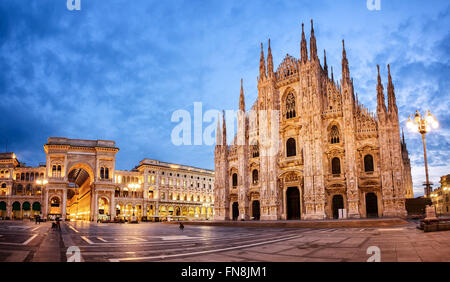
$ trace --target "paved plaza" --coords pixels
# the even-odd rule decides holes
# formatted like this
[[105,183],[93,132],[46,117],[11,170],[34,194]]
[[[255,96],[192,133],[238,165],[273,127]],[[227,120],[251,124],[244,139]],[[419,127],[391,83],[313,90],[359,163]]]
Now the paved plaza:
[[182,262],[366,262],[371,255],[367,255],[367,248],[374,246],[380,248],[381,262],[435,262],[450,261],[450,231],[427,233],[417,229],[414,222],[400,226],[373,228],[285,228],[202,226],[187,225],[182,232],[176,224],[153,223],[127,224],[99,224],[87,222],[69,222],[61,224],[61,231],[53,230],[50,222],[37,225],[33,222],[23,221],[2,221],[0,225],[0,262],[18,262],[67,261],[74,253],[66,254],[69,247],[74,246],[80,249],[81,261],[92,262],[135,262],[149,261]]

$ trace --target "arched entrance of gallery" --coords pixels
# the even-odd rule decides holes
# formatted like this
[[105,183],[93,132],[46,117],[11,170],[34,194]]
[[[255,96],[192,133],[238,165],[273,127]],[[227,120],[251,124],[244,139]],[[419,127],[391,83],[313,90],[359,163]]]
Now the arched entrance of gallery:
[[107,197],[103,197],[103,196],[98,199],[98,220],[102,221],[106,221],[111,220],[110,203],[109,199]]
[[290,220],[300,220],[301,216],[300,215],[300,193],[298,188],[296,187],[289,187],[286,192],[287,210],[287,219]]
[[[67,177],[69,182],[67,189],[67,202],[66,206],[67,218],[71,220],[80,220],[89,221],[91,218],[91,203],[92,199],[91,188],[91,184],[94,178],[92,169],[86,164],[76,164],[69,169]],[[104,198],[108,201],[102,203],[103,213],[106,217],[105,208],[109,216],[110,212],[109,199]],[[100,198],[97,203],[99,208],[97,212],[100,216],[100,202],[102,198]]]
[[48,217],[50,220],[54,220],[57,218],[61,218],[61,199],[57,196],[51,196],[49,200],[49,205],[48,203],[49,208]]

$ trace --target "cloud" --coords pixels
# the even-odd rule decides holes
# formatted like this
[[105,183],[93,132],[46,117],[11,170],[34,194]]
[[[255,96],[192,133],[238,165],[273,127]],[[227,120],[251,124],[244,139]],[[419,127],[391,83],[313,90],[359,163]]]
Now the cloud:
[[[427,135],[431,175],[435,183],[440,173],[450,170],[445,160],[449,152],[450,119],[448,109],[450,34],[447,27],[450,23],[448,4],[444,1],[382,1],[382,11],[368,11],[365,0],[343,1],[326,0],[322,1],[174,1],[82,1],[82,11],[67,11],[65,4],[49,0],[20,1],[6,0],[0,2],[0,133],[0,146],[8,141],[8,149],[15,151],[21,160],[34,165],[45,160],[42,146],[50,136],[64,136],[73,138],[112,139],[121,149],[117,157],[117,168],[130,170],[144,157],[208,168],[214,168],[213,146],[174,146],[169,138],[174,124],[170,122],[172,113],[180,108],[193,112],[193,102],[202,101],[204,111],[211,109],[234,109],[238,107],[240,79],[244,80],[247,107],[256,100],[260,47],[262,41],[267,49],[267,40],[271,38],[275,69],[287,53],[299,57],[301,21],[309,34],[309,21],[313,17],[319,50],[327,49],[328,66],[334,66],[335,78],[339,78],[342,52],[341,40],[345,37],[351,72],[360,100],[374,111],[376,106],[376,64],[383,66],[383,83],[387,83],[386,64],[391,63],[402,127],[409,115],[417,109],[431,109],[441,123],[440,130]],[[413,168],[415,188],[421,190],[423,160],[420,136],[406,132]]]

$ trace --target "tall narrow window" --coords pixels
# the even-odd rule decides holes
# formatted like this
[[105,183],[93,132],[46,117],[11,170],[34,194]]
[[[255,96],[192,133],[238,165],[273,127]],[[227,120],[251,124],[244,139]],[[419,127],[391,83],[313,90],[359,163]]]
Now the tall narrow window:
[[294,138],[291,138],[287,140],[286,145],[286,153],[287,157],[297,156],[296,155],[296,142]]
[[57,166],[55,165],[53,165],[52,168],[52,177],[56,177]]
[[332,174],[336,174],[335,175],[341,174],[341,170],[340,159],[336,157],[332,159]]
[[286,98],[286,119],[296,118],[295,103],[295,97],[293,93],[289,93]]
[[252,171],[252,180],[253,184],[257,184],[258,182],[258,169],[257,171],[256,169]]
[[100,179],[104,179],[105,173],[104,169],[105,168],[101,167],[100,172]]
[[364,164],[365,172],[373,172],[374,170],[374,164],[372,155],[366,155],[364,158]]
[[109,168],[105,168],[105,179],[109,179]]
[[238,176],[235,172],[232,176],[232,183],[233,187],[236,187],[238,184]]
[[339,130],[337,126],[335,125],[333,126],[332,127],[330,133],[330,143],[333,144],[339,144],[340,142]]
[[62,170],[60,165],[58,165],[57,168],[57,177],[61,177],[61,172]]

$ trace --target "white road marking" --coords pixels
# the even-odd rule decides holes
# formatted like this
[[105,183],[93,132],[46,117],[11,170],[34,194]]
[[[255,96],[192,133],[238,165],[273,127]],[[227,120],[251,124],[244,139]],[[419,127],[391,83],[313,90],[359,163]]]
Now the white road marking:
[[100,237],[97,237],[97,239],[103,242],[108,242],[106,240]]
[[32,241],[32,240],[38,236],[36,233],[35,235],[34,235],[26,241],[22,243],[22,245],[26,245]]
[[403,228],[386,228],[382,229],[384,228],[379,228],[378,231],[401,231],[406,229]]
[[68,223],[68,227],[77,233],[79,233],[79,231],[73,227],[69,224]]
[[147,240],[141,238],[135,237],[133,238],[138,241],[147,242]]
[[92,245],[93,244],[95,244],[85,236],[81,236],[82,239],[88,243]]
[[41,227],[40,225],[39,227],[37,227],[31,230],[32,231],[34,232],[35,231]]
[[173,236],[157,236],[160,238],[164,241],[175,240],[181,240],[198,239],[202,237],[191,237],[183,235],[175,235]]
[[114,259],[109,259],[110,262],[130,261],[137,260],[142,260],[161,259],[178,257],[183,256],[187,256],[212,253],[227,251],[252,247],[257,246],[289,240],[299,238],[304,236],[302,235],[298,235],[296,236],[291,236],[291,237],[274,240],[263,242],[255,243],[244,245],[238,246],[219,249],[204,251],[185,253],[170,255],[164,255],[148,257],[134,257]]

